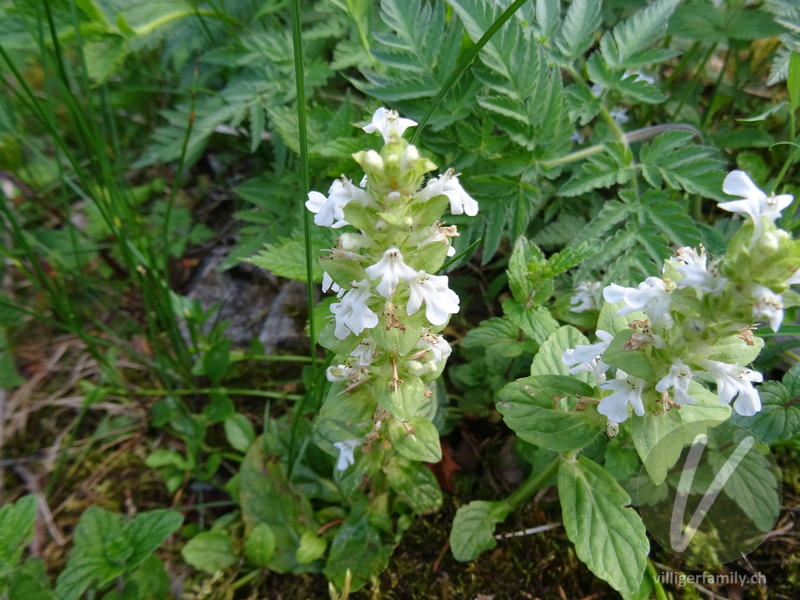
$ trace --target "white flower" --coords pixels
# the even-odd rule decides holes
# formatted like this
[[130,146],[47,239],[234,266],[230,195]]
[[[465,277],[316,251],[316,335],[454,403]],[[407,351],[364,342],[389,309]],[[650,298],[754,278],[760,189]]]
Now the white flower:
[[629,117],[627,115],[627,109],[623,108],[616,108],[609,111],[609,114],[617,125],[621,125],[626,123],[629,121]]
[[426,306],[426,317],[432,325],[442,325],[446,323],[450,315],[459,312],[459,298],[448,286],[448,276],[442,276],[430,275],[421,270],[417,276],[409,281],[410,291],[409,300],[407,306],[407,314],[414,315],[424,302]]
[[421,337],[416,346],[430,350],[431,357],[430,359],[433,364],[437,364],[443,360],[445,360],[450,356],[452,349],[450,345],[443,336],[425,332]]
[[331,382],[350,381],[354,379],[354,374],[357,370],[344,364],[338,364],[340,365],[330,366],[326,369],[326,379]]
[[769,320],[771,328],[775,333],[779,330],[783,320],[784,315],[781,295],[776,294],[766,287],[761,285],[753,284],[750,290],[751,297],[756,301],[753,307],[753,316],[758,319],[763,318]]
[[398,112],[381,107],[374,112],[371,123],[362,129],[367,133],[380,132],[386,144],[399,141],[407,128],[417,126],[416,122],[410,119],[404,118],[400,118]]
[[381,278],[380,283],[376,286],[376,290],[385,298],[390,298],[394,292],[397,285],[400,279],[410,280],[416,277],[418,273],[413,269],[404,263],[402,254],[397,247],[392,247],[385,251],[381,259],[375,264],[365,269],[367,276],[372,280]]
[[603,295],[606,301],[610,303],[625,302],[625,306],[618,310],[617,314],[623,316],[636,311],[643,311],[654,325],[668,325],[672,323],[672,319],[669,313],[671,298],[672,286],[667,284],[662,278],[654,277],[648,277],[645,281],[639,284],[638,288],[626,288],[613,283],[603,290]]
[[585,141],[585,136],[577,129],[575,129],[572,134],[570,138],[570,141],[574,142],[580,145],[584,143]]
[[339,302],[330,306],[336,323],[334,334],[336,338],[342,340],[346,339],[351,332],[358,336],[362,331],[378,326],[378,315],[366,306],[366,302],[370,296],[370,286],[366,279],[359,282],[351,281],[351,289],[345,293]]
[[752,416],[761,409],[761,402],[757,390],[752,386],[752,382],[762,382],[763,378],[762,374],[741,366],[710,360],[705,360],[701,363],[709,375],[716,380],[717,388],[717,394],[722,404],[729,404],[733,398],[737,396],[734,406],[735,411],[744,416]]
[[308,201],[304,204],[308,210],[315,214],[314,221],[316,225],[339,228],[349,224],[344,219],[344,208],[349,201],[354,200],[364,203],[368,200],[366,193],[353,185],[351,181],[343,176],[339,179],[335,180],[329,190],[329,194],[327,198],[321,193],[313,191],[308,193]]
[[728,174],[723,183],[723,191],[727,194],[744,198],[740,200],[731,201],[719,203],[719,207],[725,210],[750,217],[755,225],[754,238],[759,239],[763,226],[763,217],[773,222],[781,215],[781,211],[792,203],[793,197],[787,194],[776,196],[772,195],[768,196],[756,186],[746,173],[738,169]]
[[437,178],[429,180],[426,185],[416,196],[416,199],[427,200],[440,195],[444,195],[448,197],[450,204],[450,210],[453,215],[465,214],[469,216],[473,216],[477,215],[479,209],[478,204],[461,186],[453,169],[448,169],[444,174]]
[[324,292],[332,291],[337,294],[343,289],[339,285],[335,283],[330,275],[326,272],[323,273],[322,290]]
[[575,306],[569,310],[577,313],[597,308],[596,301],[596,296],[601,284],[600,280],[593,282],[580,282],[574,289],[575,293],[570,299],[570,304]]
[[594,96],[599,98],[603,93],[605,88],[604,84],[598,83],[594,83],[591,87],[591,92]]
[[339,455],[336,467],[337,471],[343,471],[355,463],[354,451],[357,447],[364,443],[364,438],[356,438],[334,443],[333,446],[339,450]]
[[643,416],[645,411],[642,396],[642,391],[647,382],[643,379],[629,375],[624,379],[617,378],[603,383],[600,387],[616,391],[601,400],[597,411],[612,421],[618,423],[624,422],[628,417],[628,404],[632,406],[637,416]]
[[357,358],[357,365],[364,367],[370,366],[374,360],[377,354],[377,346],[372,337],[365,337],[359,344],[350,354],[351,357]]
[[602,384],[605,380],[605,372],[611,367],[601,360],[602,354],[606,351],[615,335],[603,330],[597,330],[596,335],[601,341],[591,345],[579,345],[575,348],[566,350],[562,355],[562,361],[566,366],[578,365],[569,370],[570,374],[576,374],[582,372],[593,372],[598,385]]
[[690,404],[694,404],[696,400],[688,394],[688,388],[692,380],[693,373],[688,366],[679,361],[677,361],[672,364],[668,373],[656,384],[655,388],[658,392],[663,393],[671,387],[673,388],[674,402],[679,405]]
[[698,289],[717,295],[727,282],[726,278],[720,276],[714,267],[707,269],[707,257],[705,249],[701,247],[699,255],[695,249],[688,247],[678,249],[676,257],[670,258],[670,262],[676,265],[676,270],[684,276],[677,284],[677,289],[683,289],[687,287]]

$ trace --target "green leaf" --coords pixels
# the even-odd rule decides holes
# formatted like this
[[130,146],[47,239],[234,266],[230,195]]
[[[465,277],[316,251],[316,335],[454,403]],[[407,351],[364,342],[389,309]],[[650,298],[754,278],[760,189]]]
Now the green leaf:
[[670,200],[665,193],[655,190],[648,190],[641,198],[642,204],[647,207],[647,217],[666,237],[671,243],[678,247],[697,246],[700,241],[700,234],[692,219],[685,208],[676,202]]
[[[252,530],[261,522],[269,525],[274,535],[276,551],[269,562],[268,568],[279,573],[296,572],[306,570],[298,563],[296,555],[302,533],[308,529],[315,530],[320,526],[316,521],[309,499],[295,490],[287,478],[282,465],[265,454],[263,441],[260,437],[249,449],[241,466],[239,482],[239,500],[246,533]],[[271,432],[272,439],[278,434]]]
[[[783,441],[791,439],[800,434],[800,405],[784,384],[769,380],[758,387],[758,391],[762,404],[761,410],[751,417],[746,417],[736,414],[731,417],[731,422],[747,429],[757,436],[760,440],[767,444],[773,444],[778,441]],[[792,371],[798,371],[798,367],[794,367]]]
[[246,559],[256,566],[261,567],[267,567],[271,559],[275,552],[275,536],[268,524],[264,523],[258,523],[249,533],[246,537],[244,545],[244,551]]
[[246,452],[254,442],[256,437],[254,428],[252,424],[246,416],[238,413],[228,418],[224,422],[224,427],[226,438],[229,443],[232,447],[240,452]]
[[340,590],[344,585],[346,575],[349,569],[352,579],[351,590],[356,590],[378,575],[386,568],[393,544],[383,542],[379,530],[371,524],[366,499],[363,499],[353,507],[352,511],[338,529],[331,545],[327,561],[323,572]]
[[589,49],[594,42],[594,33],[601,25],[601,0],[576,0],[569,5],[560,31],[555,41],[556,46],[567,59],[574,59],[580,57]]
[[[45,564],[40,558],[29,558],[21,565],[15,569],[8,585],[8,600],[58,600],[51,589],[51,585],[47,573]],[[0,589],[3,589],[2,576],[0,576]]]
[[7,504],[0,509],[0,590],[4,580],[12,574],[17,567],[26,546],[31,541],[36,517],[36,508],[37,504],[35,496],[29,495],[21,498],[13,503]]
[[631,167],[632,157],[630,150],[615,143],[606,143],[607,152],[590,157],[571,177],[559,190],[560,195],[570,197],[577,196],[598,188],[605,188],[617,184],[623,184],[630,180],[632,173]]
[[493,502],[487,501],[473,501],[466,505],[459,508],[453,521],[450,537],[450,546],[455,559],[462,562],[473,560],[482,552],[496,546],[496,540],[494,536],[495,524],[504,521],[513,508],[506,500]]
[[307,530],[302,534],[296,554],[297,561],[301,564],[309,564],[321,558],[324,554],[327,547],[327,542],[324,538],[317,536],[312,530]]
[[649,358],[645,350],[626,350],[624,346],[637,331],[633,329],[626,329],[616,335],[607,349],[602,356],[602,361],[609,365],[623,370],[627,373],[636,377],[650,381],[655,380],[655,374]]
[[632,593],[638,589],[642,580],[650,548],[644,525],[637,513],[630,506],[630,497],[604,469],[586,457],[582,455],[576,462],[564,461],[559,468],[558,487],[562,510],[562,518],[568,538],[573,542],[577,555],[595,574],[621,593]]
[[14,356],[9,346],[5,327],[0,327],[0,389],[10,389],[20,385],[25,382],[19,375],[15,363]]
[[424,385],[419,377],[410,373],[403,376],[402,383],[396,384],[386,379],[376,381],[374,386],[377,402],[392,415],[402,421],[408,421],[412,419],[424,398]]
[[[268,244],[256,255],[246,261],[266,269],[279,276],[300,281],[307,281],[307,276],[305,256],[305,246],[302,238],[294,238],[278,246]],[[321,250],[312,248],[312,273],[315,281],[321,281],[323,274],[322,268],[317,264],[317,257],[321,255]]]
[[[669,435],[683,424],[677,411],[671,410],[663,413],[655,414],[647,410],[644,416],[633,418],[631,422],[633,442],[652,482],[656,485],[660,485],[666,477],[668,471],[679,458],[683,448],[683,437]],[[654,452],[655,445],[658,445],[658,450]]]
[[435,463],[441,461],[441,445],[437,428],[429,421],[421,417],[414,417],[407,422],[410,430],[400,423],[392,423],[389,435],[393,447],[400,455],[412,460]]
[[209,377],[213,386],[218,386],[227,373],[230,363],[230,340],[224,339],[211,346],[202,357],[203,373]]
[[478,328],[469,331],[462,341],[462,347],[471,348],[481,347],[494,354],[505,357],[515,357],[524,354],[534,354],[537,344],[524,338],[519,327],[509,317],[494,317],[489,319],[482,321]]
[[131,521],[124,526],[125,537],[131,548],[131,554],[127,559],[125,565],[127,571],[134,569],[146,560],[169,536],[176,532],[183,522],[183,516],[177,511],[160,509],[139,514]]
[[117,69],[123,62],[128,52],[128,41],[125,37],[114,34],[105,34],[100,38],[91,40],[85,43],[83,49],[88,76],[98,85],[105,82]]
[[507,385],[498,393],[497,409],[504,417],[505,422],[522,440],[556,451],[571,450],[581,448],[592,442],[605,427],[605,419],[593,410],[578,409],[581,401],[592,396],[594,388],[572,376],[554,375],[542,375],[523,378]]
[[408,504],[416,514],[422,514],[437,511],[441,506],[443,498],[437,481],[431,470],[419,463],[401,458],[394,458],[384,469],[388,484],[402,500]]
[[83,513],[74,534],[74,548],[66,567],[58,577],[56,585],[56,595],[62,600],[78,600],[90,586],[102,587],[124,572],[124,564],[114,564],[107,559],[104,552],[107,537],[120,529],[120,517],[98,507],[90,507]]
[[657,0],[650,5],[634,14],[631,18],[615,26],[612,33],[606,33],[601,40],[601,46],[603,57],[608,64],[614,69],[639,66],[646,61],[653,62],[663,59],[663,55],[652,53],[642,52],[650,47],[665,33],[669,17],[681,0]]
[[590,385],[594,384],[594,377],[591,373],[583,372],[576,375],[570,375],[569,371],[571,367],[563,363],[562,356],[566,350],[574,348],[579,345],[588,345],[589,341],[580,331],[571,326],[562,326],[551,334],[541,346],[532,362],[530,371],[531,375],[560,375],[574,377]]
[[181,550],[181,554],[188,564],[197,569],[210,574],[223,570],[237,562],[238,558],[232,549],[231,539],[224,533],[217,531],[209,531],[200,533],[191,539]]

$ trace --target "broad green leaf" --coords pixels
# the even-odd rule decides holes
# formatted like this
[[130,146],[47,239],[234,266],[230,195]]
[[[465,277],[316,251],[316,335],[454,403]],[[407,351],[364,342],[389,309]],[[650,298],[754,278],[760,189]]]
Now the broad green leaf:
[[[736,414],[731,417],[731,422],[749,430],[765,443],[770,444],[791,439],[800,434],[800,405],[783,383],[768,380],[757,388],[762,404],[761,410],[751,417],[746,417]],[[792,370],[797,371],[796,367]]]
[[320,411],[320,416],[341,421],[357,423],[367,420],[374,414],[377,404],[374,392],[369,386],[362,385],[349,392],[345,391],[350,382],[334,382],[329,389],[327,396]]
[[506,500],[493,502],[487,501],[473,501],[466,505],[459,508],[453,521],[450,537],[450,546],[455,559],[462,562],[473,560],[482,552],[496,546],[496,540],[494,536],[495,525],[505,520],[513,508]]
[[[8,585],[8,600],[57,600],[56,596],[52,590],[45,563],[39,558],[32,557],[28,559],[15,569]],[[0,574],[0,589],[3,589],[2,577]]]
[[[571,376],[569,372],[571,367],[563,363],[562,356],[566,350],[573,349],[579,345],[589,345],[589,341],[580,331],[571,326],[563,326],[552,333],[541,346],[531,364],[531,375],[556,375]],[[592,373],[584,372],[572,376],[588,384],[593,385],[595,381]]]
[[625,316],[616,313],[625,306],[624,302],[612,304],[604,301],[599,314],[597,329],[609,332],[615,335],[620,332],[628,329],[628,322]]
[[321,558],[324,554],[327,547],[327,542],[325,538],[317,536],[312,530],[307,530],[302,534],[296,554],[297,561],[301,564],[309,564]]
[[422,514],[438,510],[442,503],[442,494],[435,477],[430,469],[419,463],[399,458],[391,461],[384,470],[389,485],[401,499],[407,503],[415,513]]
[[223,570],[237,562],[238,556],[233,552],[231,540],[227,534],[217,531],[206,531],[196,535],[182,548],[181,554],[188,564],[197,569],[210,574]]
[[305,570],[297,561],[296,554],[302,533],[308,529],[314,530],[320,526],[316,521],[309,499],[295,490],[287,478],[282,465],[264,454],[263,439],[259,438],[249,449],[242,464],[239,479],[239,501],[245,526],[245,535],[262,523],[268,524],[274,534],[276,551],[269,562],[268,568],[279,573],[295,572]]
[[56,585],[56,595],[63,600],[78,600],[90,586],[102,587],[124,572],[124,564],[115,564],[109,561],[105,554],[106,541],[110,534],[121,529],[120,517],[101,508],[93,506],[87,509],[82,515],[74,534],[74,547],[66,567],[58,577]]
[[413,418],[424,398],[424,384],[418,376],[410,374],[404,375],[400,383],[385,379],[376,380],[374,386],[377,402],[392,415],[402,421],[408,421]]
[[[683,424],[677,410],[671,410],[657,414],[648,411],[641,417],[633,416],[631,422],[633,443],[635,447],[651,481],[656,485],[660,485],[666,477],[668,470],[673,466],[680,456],[684,443],[683,437],[678,435],[669,436],[672,432]],[[657,444],[658,450],[654,451]]]
[[224,427],[226,438],[232,447],[242,453],[246,452],[255,440],[256,435],[253,425],[245,415],[238,413],[228,418],[224,421]]
[[[780,476],[777,466],[770,454],[761,454],[769,449],[762,445],[761,453],[752,447],[732,471],[723,488],[724,493],[739,506],[746,515],[751,518],[758,529],[765,533],[771,531],[778,517],[781,506]],[[710,451],[707,460],[717,474],[721,471],[730,453],[715,452]]]
[[745,365],[750,363],[756,359],[764,346],[764,342],[763,338],[757,337],[752,338],[752,345],[747,343],[744,339],[736,335],[732,335],[721,339],[713,346],[713,352],[709,358],[716,361],[732,364]]
[[262,522],[257,524],[249,533],[246,537],[244,545],[244,552],[247,559],[256,566],[261,567],[266,567],[271,559],[275,552],[275,536],[268,524]]
[[573,542],[577,555],[595,574],[621,593],[632,593],[640,587],[650,550],[645,527],[636,511],[629,507],[631,499],[606,470],[582,455],[577,461],[563,461],[559,469],[558,487],[562,510],[562,518],[568,538]]
[[349,569],[352,579],[351,590],[357,590],[379,574],[386,568],[393,545],[391,541],[384,542],[378,529],[371,524],[366,498],[354,505],[352,511],[345,520],[337,529],[329,551],[328,558],[323,572],[340,590],[343,586]]
[[505,422],[522,439],[530,443],[556,451],[573,450],[587,446],[605,427],[605,419],[595,411],[580,405],[583,400],[592,396],[595,389],[573,376],[553,375],[543,375],[523,378],[507,385],[498,393],[497,409],[504,417]]
[[645,350],[629,350],[624,348],[625,345],[637,331],[633,329],[627,329],[615,335],[611,343],[602,356],[602,361],[609,365],[616,367],[623,370],[627,373],[636,377],[650,381],[654,381],[655,375],[649,358]]
[[435,463],[441,460],[441,445],[438,432],[435,426],[428,420],[420,417],[413,417],[407,423],[409,430],[400,423],[392,423],[389,432],[389,436],[393,447],[400,455],[412,460]]
[[176,532],[183,522],[183,516],[177,511],[160,509],[139,514],[122,528],[132,551],[126,562],[126,570],[131,570],[137,567],[149,557],[169,536]]
[[224,339],[211,346],[202,357],[203,373],[210,378],[213,386],[217,386],[225,376],[228,370],[230,363],[230,340]]

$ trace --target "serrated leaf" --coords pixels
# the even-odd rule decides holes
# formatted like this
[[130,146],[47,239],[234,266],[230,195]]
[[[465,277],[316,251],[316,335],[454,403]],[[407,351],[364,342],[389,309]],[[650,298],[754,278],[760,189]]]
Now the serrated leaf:
[[515,357],[527,353],[532,354],[536,349],[536,345],[520,336],[520,328],[509,318],[495,317],[481,322],[478,328],[469,331],[463,340],[462,345],[467,348],[476,347],[484,347],[489,352],[506,357]]
[[450,546],[455,559],[462,562],[472,560],[484,551],[492,548],[497,544],[494,535],[495,525],[505,519],[512,509],[511,505],[504,501],[491,502],[487,501],[473,501],[468,504],[459,508],[453,521],[450,537]]
[[497,410],[503,415],[506,423],[522,439],[530,443],[556,451],[572,450],[584,447],[594,440],[605,426],[604,417],[599,416],[595,411],[577,409],[583,398],[592,396],[595,389],[573,376],[553,375],[538,375],[520,379],[505,386],[498,394]]
[[603,57],[608,64],[614,69],[632,66],[637,66],[641,63],[641,59],[637,60],[636,55],[645,50],[657,41],[665,33],[669,17],[681,0],[657,0],[650,5],[634,14],[631,18],[615,26],[612,33],[606,33],[601,40],[601,46]]
[[[747,429],[752,432],[762,441],[767,444],[772,444],[776,442],[791,439],[800,434],[800,405],[784,384],[769,380],[758,387],[758,391],[762,404],[761,410],[751,417],[746,417],[736,414],[731,417],[731,422]],[[797,370],[796,366],[793,370]]]
[[692,219],[688,215],[686,209],[676,202],[670,200],[667,195],[655,190],[650,190],[642,196],[642,203],[647,206],[647,217],[665,236],[671,243],[678,247],[695,246],[700,243],[700,234]]
[[597,188],[605,188],[617,184],[623,184],[630,180],[632,173],[630,166],[631,158],[627,150],[619,152],[615,144],[606,144],[607,152],[590,157],[571,177],[559,190],[560,195],[570,197],[580,195]]
[[595,574],[621,593],[632,593],[638,589],[642,580],[650,548],[644,525],[637,513],[630,507],[630,497],[604,469],[586,457],[582,456],[575,462],[563,461],[559,469],[558,485],[563,521],[568,538],[573,542],[577,555]]
[[36,496],[29,495],[21,498],[15,502],[7,504],[0,509],[0,585],[17,567],[26,546],[32,538],[36,515]]
[[583,55],[591,46],[594,42],[594,35],[601,23],[600,13],[601,7],[601,0],[575,0],[570,5],[565,15],[561,29],[555,41],[556,47],[569,59],[574,59]]
[[437,428],[429,421],[421,417],[414,417],[407,421],[408,428],[398,423],[394,424],[389,433],[393,448],[402,456],[411,460],[435,463],[441,461],[441,445]]
[[[255,256],[251,257],[246,261],[266,269],[279,276],[300,281],[307,281],[307,275],[305,253],[305,245],[302,239],[297,238],[288,241],[279,246],[268,244]],[[321,281],[324,272],[317,262],[317,257],[322,254],[321,250],[312,250],[312,272],[315,281]]]

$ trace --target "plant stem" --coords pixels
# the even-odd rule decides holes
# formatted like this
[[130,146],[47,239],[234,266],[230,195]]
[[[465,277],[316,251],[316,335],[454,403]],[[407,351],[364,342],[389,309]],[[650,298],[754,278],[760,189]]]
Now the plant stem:
[[172,395],[176,396],[203,395],[214,393],[220,393],[228,395],[243,396],[250,396],[279,399],[300,400],[303,396],[296,394],[289,394],[264,390],[240,389],[220,387],[213,388],[199,388],[168,390],[160,389],[136,389],[132,390],[114,389],[109,390],[109,395],[128,396],[140,395],[143,396],[168,396]]
[[542,470],[536,473],[532,472],[530,476],[510,495],[507,501],[513,508],[517,508],[521,506],[526,502],[550,480],[553,475],[557,472],[561,462],[561,456],[559,455],[548,465]]
[[668,600],[667,596],[662,584],[659,580],[656,572],[651,560],[648,557],[646,568],[647,572],[651,579],[654,589],[657,600]]

